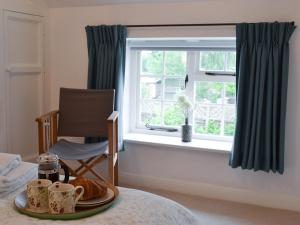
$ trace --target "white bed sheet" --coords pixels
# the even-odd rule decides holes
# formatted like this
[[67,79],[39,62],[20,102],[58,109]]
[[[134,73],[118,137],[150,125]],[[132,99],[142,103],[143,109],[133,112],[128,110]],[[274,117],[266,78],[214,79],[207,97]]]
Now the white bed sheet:
[[66,221],[57,221],[41,220],[29,217],[18,213],[13,207],[13,200],[12,196],[0,200],[0,225],[198,225],[197,220],[193,213],[181,205],[171,200],[143,191],[133,189],[119,188],[120,192],[119,201],[109,209],[97,215],[91,217],[78,220]]

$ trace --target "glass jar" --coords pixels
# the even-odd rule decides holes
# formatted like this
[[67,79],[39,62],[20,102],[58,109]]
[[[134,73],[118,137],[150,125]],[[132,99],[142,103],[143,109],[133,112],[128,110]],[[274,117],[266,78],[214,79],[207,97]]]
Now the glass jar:
[[41,179],[47,179],[52,181],[53,183],[59,181],[60,176],[59,174],[61,167],[64,171],[64,175],[65,175],[64,179],[64,183],[68,183],[69,179],[69,172],[67,167],[65,166],[61,166],[59,162],[59,158],[57,155],[49,153],[45,153],[45,154],[40,155],[38,161],[39,166],[38,169],[38,178]]

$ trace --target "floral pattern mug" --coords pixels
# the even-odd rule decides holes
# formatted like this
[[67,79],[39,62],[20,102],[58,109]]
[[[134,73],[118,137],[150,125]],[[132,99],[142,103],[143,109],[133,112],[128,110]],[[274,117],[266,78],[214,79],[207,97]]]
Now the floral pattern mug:
[[48,212],[48,187],[53,183],[49,180],[43,179],[38,179],[30,182],[27,186],[27,198],[28,200],[27,209],[33,212],[42,213]]
[[[49,213],[52,214],[57,214],[74,213],[75,211],[75,207],[79,199],[83,196],[84,192],[84,188],[82,186],[78,186],[74,187],[73,185],[64,183],[56,182],[55,182],[48,188],[49,202]],[[79,189],[81,193],[79,193],[76,198],[76,194]]]

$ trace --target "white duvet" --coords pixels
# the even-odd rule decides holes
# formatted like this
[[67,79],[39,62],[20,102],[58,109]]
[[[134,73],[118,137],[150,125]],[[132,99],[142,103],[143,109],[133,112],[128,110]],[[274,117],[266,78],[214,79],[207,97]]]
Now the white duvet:
[[0,200],[0,225],[19,225],[17,224],[25,225],[197,225],[198,223],[192,212],[174,201],[149,193],[137,190],[124,188],[119,188],[120,191],[119,200],[116,204],[109,209],[95,216],[79,220],[67,221],[56,221],[40,220],[22,215],[13,209],[12,199],[8,199]]

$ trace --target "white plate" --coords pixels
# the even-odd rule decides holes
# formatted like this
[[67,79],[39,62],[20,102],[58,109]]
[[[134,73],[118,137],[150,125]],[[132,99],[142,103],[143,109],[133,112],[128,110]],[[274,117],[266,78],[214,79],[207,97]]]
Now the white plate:
[[92,199],[91,200],[79,201],[78,202],[76,206],[82,207],[86,207],[97,206],[104,204],[110,201],[114,198],[114,194],[113,190],[112,190],[108,187],[106,195],[100,198]]

